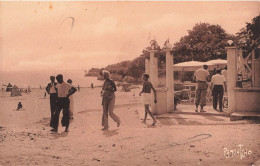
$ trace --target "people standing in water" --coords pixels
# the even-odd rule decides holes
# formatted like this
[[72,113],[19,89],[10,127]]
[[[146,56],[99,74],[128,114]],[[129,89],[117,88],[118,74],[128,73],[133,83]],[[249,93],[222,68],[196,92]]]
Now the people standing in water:
[[54,114],[56,110],[57,100],[57,88],[55,87],[57,84],[57,82],[55,82],[55,76],[50,76],[51,83],[49,83],[46,87],[46,91],[50,96],[50,106],[51,114],[50,127],[54,128],[53,122],[54,118]]
[[143,95],[143,102],[145,110],[145,116],[143,122],[144,123],[146,123],[147,114],[149,114],[153,120],[152,126],[153,125],[155,125],[157,121],[151,112],[149,106],[151,105],[152,99],[151,90],[153,90],[154,94],[154,103],[157,103],[156,94],[156,92],[151,82],[149,80],[148,82],[149,76],[148,74],[144,74],[143,77],[144,82],[143,83],[143,88],[141,92],[139,94],[140,96]]
[[116,86],[113,80],[110,79],[110,74],[108,71],[104,71],[104,69],[101,74],[103,74],[104,80],[105,80],[103,84],[102,90],[101,92],[103,109],[102,124],[103,127],[102,130],[108,130],[109,126],[108,125],[108,113],[112,119],[117,123],[117,127],[119,127],[121,122],[120,121],[119,117],[113,113],[113,111],[115,103],[115,93],[117,90]]
[[64,132],[68,132],[69,130],[69,120],[70,122],[69,116],[70,102],[69,97],[77,91],[77,89],[75,88],[70,84],[64,82],[63,80],[63,76],[62,74],[58,74],[56,77],[58,83],[56,86],[58,94],[57,107],[54,117],[54,128],[50,131],[57,132],[58,130],[58,128],[60,111],[63,110],[63,116],[61,121],[62,125],[62,126],[66,127]]
[[[73,95],[71,95],[69,96],[70,104],[70,110],[69,108],[70,112],[69,110],[70,114],[70,119],[71,119],[75,118],[73,117],[74,107]],[[72,80],[70,79],[68,79],[67,82],[68,83],[74,87],[75,88],[72,84]]]

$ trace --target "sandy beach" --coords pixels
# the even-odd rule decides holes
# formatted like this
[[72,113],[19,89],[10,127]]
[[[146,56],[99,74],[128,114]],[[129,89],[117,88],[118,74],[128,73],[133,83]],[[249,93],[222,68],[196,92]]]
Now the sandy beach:
[[[44,90],[34,90],[28,94],[24,94],[19,97],[9,97],[7,92],[1,96],[0,105],[1,105],[0,128],[0,165],[110,165],[201,165],[250,165],[260,158],[260,143],[259,139],[260,129],[260,125],[250,121],[239,121],[231,122],[228,117],[222,116],[204,115],[188,114],[194,108],[192,104],[179,104],[177,112],[187,111],[187,114],[182,114],[174,113],[157,116],[158,123],[154,126],[151,126],[152,121],[149,117],[146,125],[141,123],[144,113],[141,97],[138,96],[139,89],[135,89],[135,97],[133,91],[127,93],[118,91],[116,94],[116,106],[114,112],[121,118],[122,124],[118,129],[110,117],[109,122],[110,127],[108,131],[101,131],[101,118],[102,112],[100,92],[101,88],[84,88],[74,94],[75,109],[74,118],[71,122],[69,132],[65,134],[64,129],[60,124],[58,133],[51,133],[49,125],[50,116],[49,103],[49,98],[43,98]],[[242,149],[246,149],[251,152],[240,159],[240,155],[225,157],[223,148],[232,149],[239,149],[239,145],[243,145]],[[18,101],[22,102],[23,106],[22,110],[16,111]],[[206,110],[211,110],[209,105]]]

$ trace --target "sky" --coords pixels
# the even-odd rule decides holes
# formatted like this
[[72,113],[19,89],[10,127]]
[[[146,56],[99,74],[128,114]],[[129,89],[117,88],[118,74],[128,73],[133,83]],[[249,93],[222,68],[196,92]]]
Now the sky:
[[222,1],[187,2],[175,1],[170,1],[162,2],[158,1],[146,2],[121,2],[117,1],[109,2],[93,2],[88,1],[78,2],[59,1],[49,2],[38,2],[11,1],[7,2],[0,2],[0,71],[22,71],[31,70],[35,71],[54,70],[88,70],[94,67],[99,68],[126,60],[131,60],[139,56],[144,48],[148,46],[151,39],[156,39],[161,46],[165,40],[169,39],[172,44],[180,40],[180,38],[188,34],[187,31],[191,29],[197,23],[202,23],[219,24],[228,34],[235,34],[249,22],[260,13],[260,2],[254,1],[249,2],[233,1],[226,2]]

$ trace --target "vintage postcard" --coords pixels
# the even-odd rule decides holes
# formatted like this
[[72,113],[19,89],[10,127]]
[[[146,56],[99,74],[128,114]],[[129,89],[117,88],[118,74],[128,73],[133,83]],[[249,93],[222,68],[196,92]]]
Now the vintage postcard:
[[17,165],[40,165],[49,166],[53,165],[116,166],[192,166],[197,165],[204,166],[237,165],[260,166],[260,49],[260,1],[75,1],[0,1],[0,166]]

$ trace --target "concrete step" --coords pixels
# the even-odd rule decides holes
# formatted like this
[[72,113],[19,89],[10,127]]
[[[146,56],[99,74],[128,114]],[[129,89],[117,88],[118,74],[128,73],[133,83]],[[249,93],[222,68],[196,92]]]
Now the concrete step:
[[192,111],[194,112],[188,111],[190,112],[186,111],[188,112],[182,111],[171,111],[173,112],[168,112],[168,114],[177,114],[192,115],[201,115],[216,116],[222,116],[227,117],[230,115],[226,112],[215,112],[217,111],[213,112],[212,111],[202,112],[198,112]]
[[230,117],[230,121],[242,120],[246,119],[251,120],[251,119],[256,120],[260,120],[260,112],[235,112],[231,114]]

